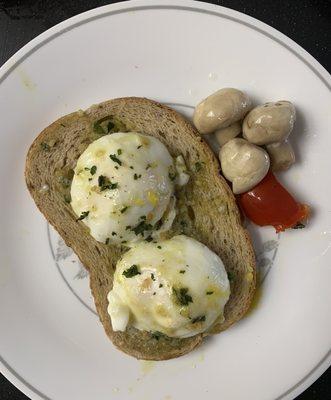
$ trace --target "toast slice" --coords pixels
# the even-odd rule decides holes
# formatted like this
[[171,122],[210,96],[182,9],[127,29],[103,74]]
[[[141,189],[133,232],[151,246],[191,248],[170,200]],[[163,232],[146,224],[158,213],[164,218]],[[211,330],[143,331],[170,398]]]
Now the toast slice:
[[[246,230],[242,227],[240,214],[231,189],[220,174],[218,161],[208,146],[188,121],[175,111],[159,103],[143,98],[128,97],[111,100],[91,107],[84,112],[80,111],[62,117],[43,130],[31,145],[27,156],[25,174],[27,186],[37,206],[66,242],[73,249],[89,272],[91,288],[98,314],[108,336],[119,349],[139,359],[154,360],[163,360],[177,357],[189,352],[202,342],[202,338],[210,333],[221,332],[243,317],[250,305],[255,290],[256,278],[255,258],[250,238]],[[170,234],[183,233],[199,240],[220,256],[224,263],[230,279],[231,289],[231,296],[225,308],[225,321],[216,322],[209,332],[189,338],[181,339],[158,336],[131,328],[124,332],[114,332],[107,311],[107,294],[111,290],[114,271],[117,261],[126,249],[100,243],[91,237],[86,226],[80,221],[76,221],[77,217],[70,206],[70,187],[74,168],[79,157],[89,144],[106,132],[102,125],[107,120],[112,121],[110,133],[114,131],[133,131],[142,132],[156,137],[166,145],[172,156],[183,155],[190,174],[190,179],[188,184],[176,192],[178,213]]]

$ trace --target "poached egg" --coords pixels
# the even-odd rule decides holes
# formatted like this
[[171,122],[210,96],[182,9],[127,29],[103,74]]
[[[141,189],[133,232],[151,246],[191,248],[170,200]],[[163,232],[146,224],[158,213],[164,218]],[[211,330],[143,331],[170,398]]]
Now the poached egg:
[[166,218],[169,229],[175,216],[175,209],[174,186],[179,176],[183,182],[183,171],[182,162],[180,173],[177,173],[176,164],[166,148],[157,138],[140,133],[132,132],[119,132],[101,137],[90,144],[78,159],[71,187],[71,205],[79,220],[86,224],[92,236],[99,242],[114,244],[130,243],[150,237],[151,233],[160,227],[162,217]]
[[224,307],[230,296],[230,284],[222,260],[206,246],[192,238],[181,234],[170,239],[157,242],[141,242],[134,245],[129,251],[124,254],[117,264],[112,289],[108,295],[108,310],[114,331],[125,331],[128,325],[141,330],[161,333],[171,337],[183,338],[192,336],[205,331],[212,326],[216,320],[223,320]]

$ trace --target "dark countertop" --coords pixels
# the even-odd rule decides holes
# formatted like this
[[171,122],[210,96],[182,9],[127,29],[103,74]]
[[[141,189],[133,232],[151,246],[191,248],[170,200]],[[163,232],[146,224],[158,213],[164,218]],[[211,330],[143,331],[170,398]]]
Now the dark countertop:
[[[293,0],[285,2],[284,0],[232,0],[224,1],[220,0],[208,2],[225,6],[248,14],[272,26],[288,36],[299,44],[318,60],[327,70],[331,73],[331,2],[327,0]],[[51,1],[41,0],[0,0],[0,66],[12,55],[30,40],[49,28],[66,19],[89,9],[114,2],[115,1],[92,0],[69,0],[65,1],[55,0]],[[313,385],[296,399],[301,400],[325,400],[330,398],[331,388],[331,369],[328,369]],[[18,390],[0,374],[0,400],[23,400],[29,399]]]

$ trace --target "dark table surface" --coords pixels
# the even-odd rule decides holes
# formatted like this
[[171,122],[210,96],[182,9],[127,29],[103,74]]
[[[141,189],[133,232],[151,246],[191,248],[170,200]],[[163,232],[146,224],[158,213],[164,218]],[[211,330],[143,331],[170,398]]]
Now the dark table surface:
[[[295,41],[316,58],[327,70],[331,73],[331,2],[326,0],[234,0],[224,1],[220,0],[208,2],[225,6],[245,13],[259,19],[277,29]],[[30,40],[49,28],[62,21],[77,14],[96,7],[114,2],[115,1],[89,0],[68,0],[64,1],[56,0],[0,0],[0,66],[12,55]],[[324,400],[331,399],[331,368],[308,389],[296,399],[303,400]],[[0,400],[22,400],[27,398],[0,374]]]

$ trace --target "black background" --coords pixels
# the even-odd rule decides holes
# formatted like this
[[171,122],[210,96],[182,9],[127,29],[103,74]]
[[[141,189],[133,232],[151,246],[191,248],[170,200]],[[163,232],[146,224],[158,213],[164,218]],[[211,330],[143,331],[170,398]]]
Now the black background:
[[[293,39],[317,59],[327,70],[331,73],[331,2],[326,0],[234,0],[224,1],[220,0],[208,2],[225,6],[248,14],[272,26]],[[111,3],[115,1],[85,0],[69,0],[65,1],[55,0],[0,0],[0,66],[12,55],[30,40],[47,29],[64,20],[77,14],[102,5]],[[301,400],[324,400],[331,399],[331,368],[323,376],[301,395],[296,399]],[[23,400],[28,398],[20,392],[0,374],[0,400]]]

